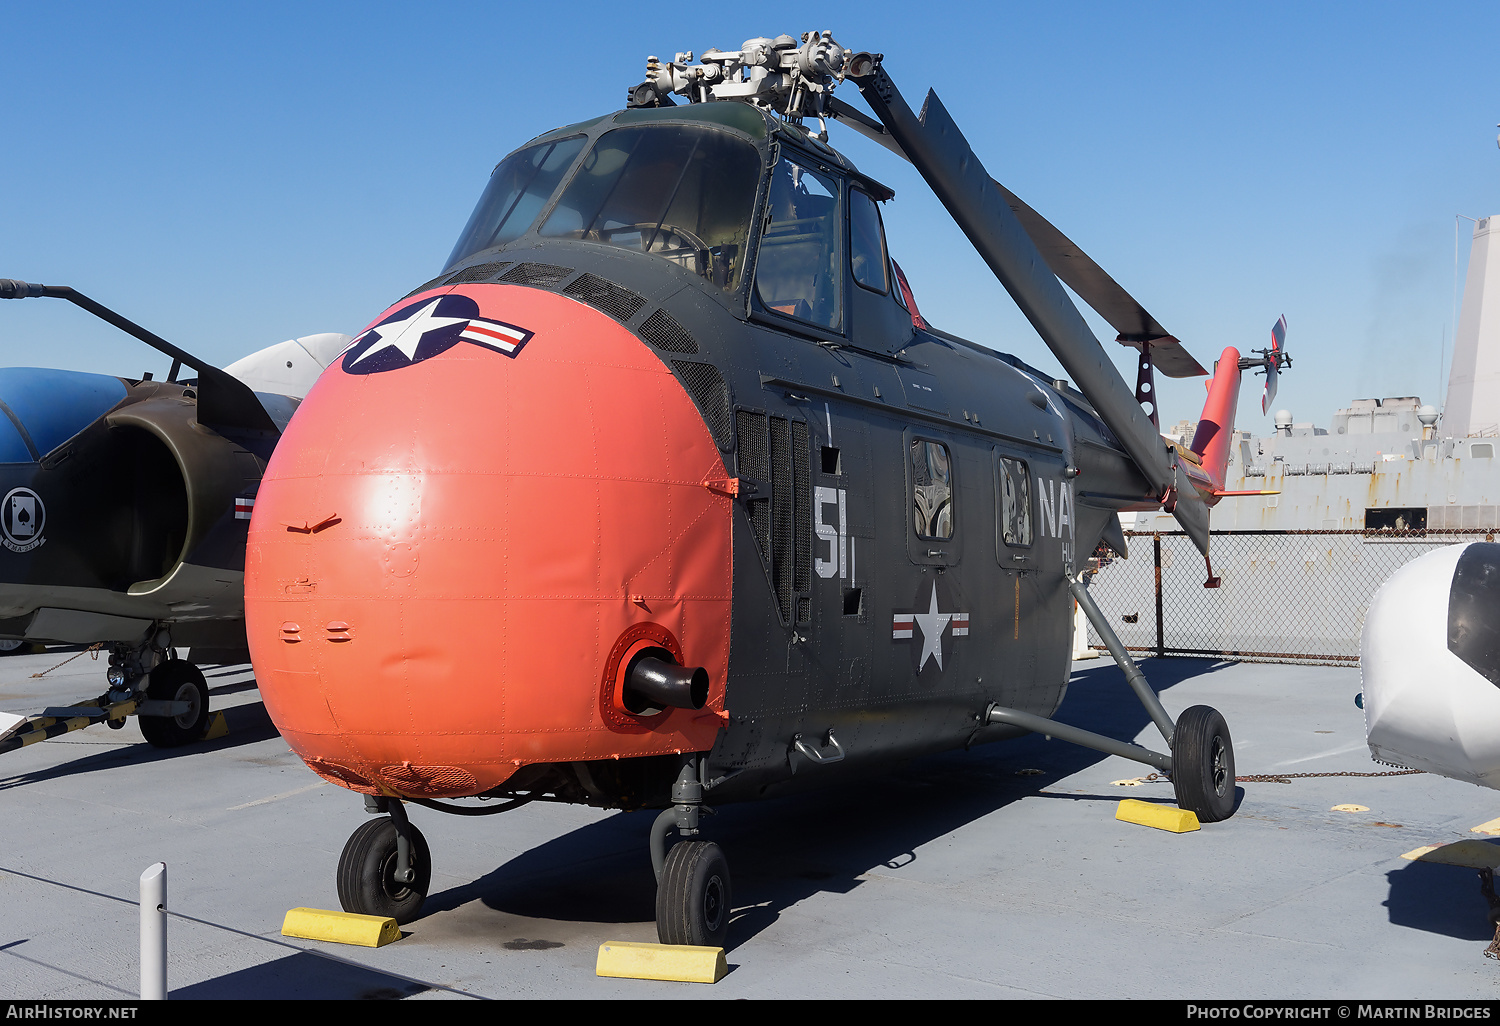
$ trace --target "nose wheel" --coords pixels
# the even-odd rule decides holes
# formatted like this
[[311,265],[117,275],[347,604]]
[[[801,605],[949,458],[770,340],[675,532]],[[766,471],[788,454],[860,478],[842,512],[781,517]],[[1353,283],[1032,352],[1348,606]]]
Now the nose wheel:
[[209,703],[209,690],[202,672],[192,663],[178,658],[161,663],[151,671],[145,697],[155,700],[187,703],[185,712],[170,716],[139,716],[139,725],[147,743],[159,748],[177,747],[202,738],[207,727],[210,714]]
[[722,850],[713,842],[683,840],[674,845],[668,853],[658,882],[656,913],[659,942],[666,944],[723,947],[727,937],[731,905],[730,877]]
[[428,845],[420,831],[408,822],[406,826],[409,843],[407,880],[401,879],[398,828],[391,818],[383,816],[364,823],[351,835],[340,856],[337,871],[337,891],[343,911],[391,918],[404,925],[418,917],[430,885],[431,865]]

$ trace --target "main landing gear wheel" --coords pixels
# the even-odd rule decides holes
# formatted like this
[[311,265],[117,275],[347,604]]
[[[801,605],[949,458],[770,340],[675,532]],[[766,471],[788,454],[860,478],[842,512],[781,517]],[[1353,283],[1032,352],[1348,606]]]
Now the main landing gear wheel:
[[397,829],[390,817],[382,816],[365,823],[352,834],[340,855],[337,872],[337,890],[341,906],[347,912],[393,918],[399,924],[406,924],[417,917],[428,893],[431,879],[431,863],[428,845],[420,831],[413,825],[409,826],[411,843],[410,860],[414,878],[410,883],[399,882],[395,876],[397,865]]
[[1217,822],[1233,816],[1235,802],[1235,765],[1231,738],[1225,720],[1217,710],[1202,705],[1189,708],[1178,719],[1172,739],[1173,768],[1171,775],[1179,808],[1194,812],[1201,822]]
[[203,674],[193,663],[174,659],[161,664],[151,671],[147,699],[188,702],[188,711],[176,716],[140,716],[139,721],[142,732],[148,743],[157,748],[175,747],[203,738],[209,719],[209,692]]
[[730,879],[725,858],[717,843],[702,841],[679,841],[667,855],[657,890],[656,913],[659,942],[669,944],[723,947],[726,941],[731,908]]

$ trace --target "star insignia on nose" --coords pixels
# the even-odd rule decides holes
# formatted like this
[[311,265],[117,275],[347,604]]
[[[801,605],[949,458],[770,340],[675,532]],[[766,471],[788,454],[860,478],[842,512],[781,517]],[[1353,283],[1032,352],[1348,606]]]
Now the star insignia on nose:
[[412,311],[404,318],[386,322],[368,330],[351,344],[351,348],[367,337],[374,336],[377,341],[350,363],[351,367],[389,348],[396,348],[410,361],[414,361],[417,348],[427,332],[458,323],[465,323],[470,319],[461,317],[440,317],[434,313],[444,297],[440,297]]
[[404,368],[434,357],[464,341],[514,358],[534,333],[520,327],[480,315],[480,306],[473,297],[459,293],[450,293],[400,308],[356,337],[345,350],[342,367],[348,373],[367,374]]

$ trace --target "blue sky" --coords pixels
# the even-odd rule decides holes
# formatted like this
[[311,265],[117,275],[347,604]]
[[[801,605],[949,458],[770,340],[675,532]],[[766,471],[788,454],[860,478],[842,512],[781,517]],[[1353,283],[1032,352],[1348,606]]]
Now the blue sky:
[[[1225,345],[1262,346],[1277,315],[1287,314],[1294,362],[1276,404],[1318,424],[1354,396],[1409,394],[1440,400],[1440,345],[1452,346],[1454,216],[1500,213],[1495,46],[1500,7],[1493,4],[1094,4],[786,3],[695,5],[269,2],[252,4],[43,4],[8,9],[0,42],[0,94],[8,98],[0,151],[0,276],[74,286],[187,349],[223,364],[287,337],[322,331],[351,332],[439,269],[496,160],[534,134],[619,107],[649,55],[736,47],[745,37],[828,28],[848,48],[876,50],[914,107],[934,87],[991,171],[1079,243],[1207,365]],[[886,213],[892,247],[933,323],[1052,370],[1055,361],[914,173],[883,151],[835,125],[833,142],[898,194]],[[130,374],[165,369],[165,360],[64,302],[0,303],[0,362]],[[1164,426],[1201,408],[1202,384],[1191,380],[1162,387]],[[1268,433],[1254,387],[1242,393],[1240,426]],[[1096,330],[1133,382],[1129,354],[1096,319]],[[1470,227],[1464,222],[1459,257],[1460,289]]]

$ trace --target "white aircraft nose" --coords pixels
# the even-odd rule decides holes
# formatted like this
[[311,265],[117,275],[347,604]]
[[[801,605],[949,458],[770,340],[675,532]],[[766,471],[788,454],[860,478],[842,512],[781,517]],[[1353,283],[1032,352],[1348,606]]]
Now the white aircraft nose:
[[1376,761],[1427,771],[1500,789],[1500,682],[1500,648],[1493,643],[1500,637],[1500,544],[1477,543],[1445,547],[1412,561],[1394,573],[1377,592],[1367,613],[1361,639],[1361,661],[1367,741]]

